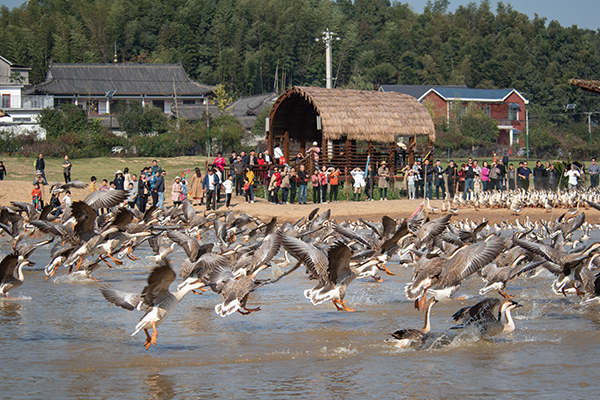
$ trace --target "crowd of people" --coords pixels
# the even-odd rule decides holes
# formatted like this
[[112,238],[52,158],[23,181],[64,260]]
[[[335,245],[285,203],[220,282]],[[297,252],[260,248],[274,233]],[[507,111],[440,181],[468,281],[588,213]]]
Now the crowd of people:
[[[528,161],[520,161],[516,169],[513,163],[508,163],[508,157],[500,158],[495,157],[491,163],[485,161],[480,165],[478,160],[469,158],[467,163],[457,166],[452,159],[446,168],[442,167],[439,159],[432,166],[427,159],[423,162],[419,159],[412,165],[404,168],[408,199],[423,198],[433,199],[433,191],[435,187],[435,199],[443,198],[446,192],[451,199],[457,193],[462,193],[463,198],[467,198],[471,193],[483,191],[501,190],[530,189],[530,183],[533,179],[533,190],[557,190],[561,177],[559,172],[552,163],[546,162],[544,166],[540,160],[536,161],[535,166],[531,171]],[[584,177],[584,169],[573,163],[564,173],[564,177],[568,179],[568,188],[577,188]],[[593,158],[589,170],[591,187],[598,187],[600,168],[596,163],[597,159]]]
[[[250,151],[232,152],[228,160],[219,152],[203,177],[200,167],[196,167],[192,174],[176,174],[171,187],[171,200],[175,206],[188,199],[196,206],[206,206],[206,210],[214,210],[222,201],[229,210],[233,198],[243,196],[246,203],[255,203],[255,191],[260,184],[264,187],[266,199],[272,204],[307,204],[308,192],[312,189],[312,199],[313,204],[338,202],[341,187],[345,184],[347,178],[337,166],[319,166],[320,149],[315,141],[308,151],[297,155],[296,162],[312,156],[313,173],[309,173],[303,163],[297,168],[288,163],[279,145],[275,145],[272,156],[267,149],[262,152]],[[417,160],[412,166],[408,165],[403,168],[406,195],[409,199],[430,198],[440,199],[448,195],[450,199],[460,192],[464,198],[481,191],[529,189],[531,180],[535,190],[556,190],[562,177],[552,163],[537,161],[531,170],[528,161],[519,161],[517,168],[507,158],[494,157],[490,163],[469,158],[467,163],[457,166],[452,159],[447,167],[442,167],[440,159],[431,164],[429,159]],[[157,160],[153,160],[152,165],[141,169],[139,176],[128,169],[117,170],[111,180],[103,179],[100,185],[95,176],[90,177],[89,192],[97,190],[130,190],[126,205],[144,212],[150,204],[162,207],[165,203],[165,191],[168,187],[167,172],[160,167]],[[348,186],[353,201],[373,201],[375,197],[375,185],[379,190],[379,200],[387,201],[390,184],[390,170],[385,160],[375,164],[367,162],[364,172],[359,166],[350,172]],[[71,193],[67,191],[62,199],[52,194],[47,198],[44,187],[47,183],[43,155],[39,154],[34,164],[36,172],[33,182],[32,203],[40,211],[46,202],[53,206],[53,214],[60,215],[64,207],[71,204]],[[563,174],[570,188],[577,188],[588,172],[592,187],[599,187],[600,167],[593,158],[590,166],[586,169],[573,163]],[[66,155],[62,164],[65,183],[71,182],[72,163]],[[0,181],[7,175],[6,167],[0,160]]]

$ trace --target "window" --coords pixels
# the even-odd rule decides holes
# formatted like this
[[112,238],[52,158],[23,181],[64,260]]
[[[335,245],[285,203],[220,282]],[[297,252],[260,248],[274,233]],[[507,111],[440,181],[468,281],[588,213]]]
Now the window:
[[512,121],[517,121],[518,119],[518,108],[510,107],[509,106],[508,113],[508,119]]
[[481,106],[480,109],[487,117],[490,117],[491,115],[491,111],[490,106]]
[[196,103],[196,101],[194,100],[183,100],[183,104],[186,105],[195,105]]
[[1,107],[4,108],[9,108],[11,107],[10,100],[10,94],[2,94],[1,101]]
[[468,107],[465,105],[461,105],[460,110],[460,115],[462,116],[466,116],[468,111]]

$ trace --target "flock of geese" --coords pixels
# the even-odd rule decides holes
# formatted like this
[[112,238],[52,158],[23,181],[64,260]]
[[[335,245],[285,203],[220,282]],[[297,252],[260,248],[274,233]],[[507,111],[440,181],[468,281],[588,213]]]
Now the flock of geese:
[[[13,241],[12,252],[0,261],[0,297],[11,298],[9,293],[24,283],[24,268],[33,264],[28,260],[34,251],[50,245],[50,260],[44,269],[47,279],[62,270],[97,281],[91,274],[103,265],[121,264],[124,257],[138,261],[134,251],[147,243],[155,254],[150,257],[157,264],[149,274],[146,285],[139,293],[128,293],[104,284],[100,285],[100,292],[107,301],[124,309],[144,311],[132,335],[145,331],[145,349],[157,343],[157,328],[190,291],[199,295],[210,290],[221,297],[213,310],[223,318],[236,312],[246,315],[259,311],[261,307],[248,307],[251,294],[265,285],[275,284],[302,266],[313,287],[304,290],[304,296],[315,306],[331,301],[339,311],[353,312],[345,297],[351,283],[359,278],[382,282],[381,273],[395,275],[385,264],[394,259],[402,266],[414,267],[412,278],[404,288],[406,298],[414,302],[415,308],[424,311],[425,323],[422,329],[403,329],[392,333],[392,340],[400,347],[422,345],[430,333],[432,308],[440,301],[453,298],[465,280],[476,274],[485,282],[478,294],[498,293],[499,297],[486,298],[455,313],[456,329],[469,328],[482,337],[490,337],[516,329],[510,312],[520,306],[506,291],[507,283],[519,276],[531,277],[546,269],[556,277],[550,289],[559,296],[579,295],[583,304],[600,304],[600,242],[586,244],[593,225],[585,221],[585,213],[564,214],[551,223],[529,221],[490,226],[487,222],[452,221],[452,214],[429,220],[425,202],[410,216],[399,221],[384,215],[380,221],[334,222],[328,210],[319,214],[319,208],[295,223],[278,224],[275,217],[268,222],[243,214],[236,216],[232,212],[199,214],[187,200],[179,207],[159,209],[153,206],[143,213],[121,206],[128,196],[127,190],[95,191],[81,201],[74,202],[59,219],[53,217],[48,206],[39,212],[27,203],[16,202],[0,207],[0,231]],[[174,270],[170,256],[179,245],[187,256],[178,271]],[[52,185],[53,192],[86,187],[82,182]],[[541,194],[516,192],[508,195],[532,202]],[[597,198],[591,195],[577,200],[600,210]],[[32,243],[31,238],[39,231],[46,239]],[[258,277],[267,268],[273,269],[272,277]],[[574,240],[574,233],[582,228],[585,236]],[[177,291],[169,290],[179,274]],[[282,249],[284,260],[274,259]],[[501,236],[505,229],[511,229],[513,234]],[[555,196],[573,196],[570,191]],[[100,209],[108,209],[107,213],[99,215]],[[550,195],[546,194],[543,201],[549,201]],[[499,195],[491,192],[487,198]]]
[[439,211],[443,213],[458,214],[460,209],[473,207],[476,211],[480,209],[491,209],[502,208],[509,209],[513,215],[517,215],[525,208],[544,208],[548,214],[553,210],[562,208],[575,209],[582,207],[587,207],[588,201],[600,203],[600,191],[594,188],[582,189],[559,189],[555,191],[549,190],[523,190],[525,189],[484,191],[476,192],[469,192],[469,196],[464,196],[464,192],[457,192],[451,200],[447,194],[440,207],[433,206],[430,201],[426,198],[426,212],[435,213]]

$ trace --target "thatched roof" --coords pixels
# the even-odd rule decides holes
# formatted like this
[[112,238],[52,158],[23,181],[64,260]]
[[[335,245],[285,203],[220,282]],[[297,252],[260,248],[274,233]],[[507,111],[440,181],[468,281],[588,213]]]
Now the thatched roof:
[[600,94],[600,81],[594,80],[571,79],[570,78],[569,82],[571,85],[580,87],[583,90],[598,94]]
[[357,90],[329,89],[314,87],[294,87],[281,94],[271,110],[271,124],[273,132],[277,135],[288,130],[291,138],[300,135],[308,140],[316,140],[317,135],[316,124],[316,115],[321,116],[322,134],[325,139],[337,140],[343,137],[352,140],[367,140],[386,143],[393,142],[396,136],[428,136],[435,141],[435,133],[433,121],[427,109],[413,97],[402,93]]

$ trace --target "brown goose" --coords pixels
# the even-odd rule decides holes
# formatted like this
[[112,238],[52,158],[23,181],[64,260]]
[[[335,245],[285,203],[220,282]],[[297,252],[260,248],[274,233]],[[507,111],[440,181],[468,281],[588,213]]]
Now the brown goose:
[[412,282],[406,285],[405,290],[406,297],[410,300],[415,300],[415,307],[421,309],[424,307],[426,300],[426,293],[428,289],[433,292],[436,299],[449,298],[459,289],[461,281],[482,268],[495,259],[503,249],[505,243],[502,239],[495,236],[490,236],[486,241],[462,247],[455,251],[450,257],[437,259],[416,273]]
[[[148,277],[147,284],[140,295],[118,291],[109,286],[101,286],[100,291],[104,298],[108,301],[120,307],[131,311],[136,310],[142,310],[146,311],[145,315],[142,317],[136,326],[132,336],[136,335],[139,331],[143,330],[146,334],[146,340],[145,345],[146,351],[151,345],[155,345],[157,340],[157,326],[161,324],[170,314],[189,291],[203,287],[205,282],[198,280],[181,288],[176,292],[170,292],[169,287],[174,280],[176,276],[168,261],[164,261],[159,266],[155,267]],[[154,333],[150,337],[148,331],[151,327]]]
[[255,281],[257,274],[270,266],[267,264],[262,264],[250,274],[239,279],[236,279],[230,268],[224,267],[217,264],[210,275],[210,285],[212,290],[223,297],[224,301],[215,306],[215,312],[222,317],[229,315],[237,311],[243,315],[247,315],[256,311],[260,311],[260,307],[251,309],[246,307],[249,294],[262,284]]

